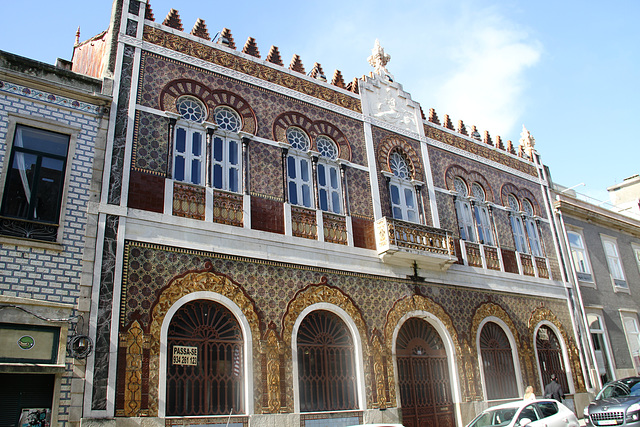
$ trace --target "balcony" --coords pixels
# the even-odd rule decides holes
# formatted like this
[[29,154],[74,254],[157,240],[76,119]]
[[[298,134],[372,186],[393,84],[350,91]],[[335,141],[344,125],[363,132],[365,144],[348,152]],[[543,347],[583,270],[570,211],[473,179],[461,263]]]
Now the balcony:
[[396,265],[411,266],[415,262],[419,268],[434,270],[446,271],[457,260],[451,235],[445,230],[440,229],[405,221],[383,217],[375,222],[375,231],[378,254],[383,262]]
[[469,266],[524,275],[529,276],[550,279],[548,260],[544,257],[534,256],[503,248],[502,249],[487,245],[461,240],[458,242],[462,259],[462,263]]

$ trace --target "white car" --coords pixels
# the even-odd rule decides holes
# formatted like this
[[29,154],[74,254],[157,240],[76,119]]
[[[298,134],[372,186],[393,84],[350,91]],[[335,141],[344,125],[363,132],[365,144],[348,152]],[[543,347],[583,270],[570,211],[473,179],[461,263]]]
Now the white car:
[[527,426],[534,427],[579,427],[579,423],[575,414],[568,408],[555,400],[549,399],[539,399],[526,401],[521,400],[503,404],[486,409],[472,420],[466,427],[523,427]]

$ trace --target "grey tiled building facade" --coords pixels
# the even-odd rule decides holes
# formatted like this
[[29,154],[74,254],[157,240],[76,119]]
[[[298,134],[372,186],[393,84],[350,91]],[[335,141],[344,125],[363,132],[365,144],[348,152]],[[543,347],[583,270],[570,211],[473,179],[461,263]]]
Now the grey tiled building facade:
[[99,183],[92,182],[95,167],[101,168],[108,116],[109,98],[100,95],[102,81],[74,73],[64,68],[44,64],[0,51],[0,337],[0,425],[12,425],[39,410],[54,425],[66,425],[69,419],[79,419],[82,403],[81,384],[72,372],[85,362],[68,354],[67,343],[89,333],[88,319],[77,317],[78,306],[89,304],[87,288],[81,285],[91,283],[93,250],[85,251],[85,245],[93,243],[86,233],[94,229],[87,208],[99,192]]

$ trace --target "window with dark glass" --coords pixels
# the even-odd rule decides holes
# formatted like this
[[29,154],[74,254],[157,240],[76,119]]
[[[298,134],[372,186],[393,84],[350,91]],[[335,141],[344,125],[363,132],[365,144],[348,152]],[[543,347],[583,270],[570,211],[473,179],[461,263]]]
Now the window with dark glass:
[[55,241],[57,237],[57,227],[47,228],[47,225],[58,225],[60,214],[70,136],[63,134],[17,124],[12,146],[4,189],[1,214],[4,218],[0,229],[2,234],[51,241]]
[[299,395],[300,407],[301,412],[329,411],[340,410],[351,410],[357,408],[355,363],[353,339],[345,323],[336,315],[327,311],[320,310],[311,312],[303,319],[298,332],[297,340]]
[[488,400],[492,400],[510,398],[514,398],[518,396],[517,384],[512,352],[511,346],[507,336],[503,329],[495,322],[487,322],[483,327],[480,336],[480,347],[487,397]]

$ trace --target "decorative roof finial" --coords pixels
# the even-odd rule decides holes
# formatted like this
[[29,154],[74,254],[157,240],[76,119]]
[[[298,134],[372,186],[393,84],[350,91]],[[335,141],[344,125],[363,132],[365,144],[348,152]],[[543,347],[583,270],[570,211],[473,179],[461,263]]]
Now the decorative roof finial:
[[530,158],[533,158],[533,153],[535,145],[535,139],[523,124],[522,131],[520,135],[521,137],[519,141],[520,148],[523,149]]
[[385,53],[383,48],[381,47],[378,39],[376,39],[374,47],[372,50],[372,55],[368,57],[368,61],[371,66],[374,67],[376,73],[381,76],[385,76],[389,77],[391,75],[386,68],[386,64],[390,61],[390,55]]
[[80,42],[80,26],[79,26],[76,33],[75,41],[75,45],[78,45]]

